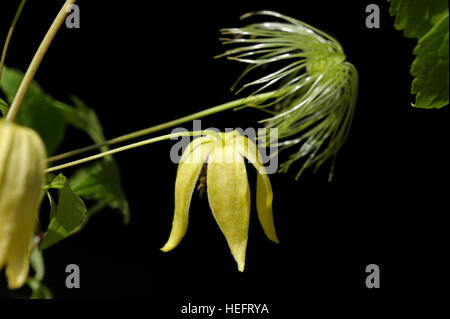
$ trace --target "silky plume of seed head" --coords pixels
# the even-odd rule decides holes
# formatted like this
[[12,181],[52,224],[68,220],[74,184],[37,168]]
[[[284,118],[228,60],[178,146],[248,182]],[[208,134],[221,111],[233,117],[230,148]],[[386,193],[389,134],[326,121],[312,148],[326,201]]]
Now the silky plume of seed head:
[[[253,23],[240,28],[226,28],[221,30],[223,44],[235,46],[219,56],[247,64],[247,67],[231,89],[233,89],[246,77],[257,71],[266,72],[263,76],[242,85],[236,93],[244,89],[255,88],[250,96],[269,90],[277,93],[275,98],[270,97],[265,100],[260,100],[256,103],[248,103],[244,106],[262,109],[272,115],[264,121],[266,128],[278,128],[278,143],[271,146],[278,146],[281,151],[294,149],[287,161],[282,164],[280,170],[286,172],[294,162],[302,162],[297,178],[307,168],[313,166],[317,169],[328,159],[334,160],[348,135],[353,117],[358,89],[358,74],[356,68],[347,61],[342,47],[338,41],[324,32],[296,19],[271,11],[261,11],[248,14],[242,17],[261,16],[278,20]],[[332,177],[333,164],[328,178]]]

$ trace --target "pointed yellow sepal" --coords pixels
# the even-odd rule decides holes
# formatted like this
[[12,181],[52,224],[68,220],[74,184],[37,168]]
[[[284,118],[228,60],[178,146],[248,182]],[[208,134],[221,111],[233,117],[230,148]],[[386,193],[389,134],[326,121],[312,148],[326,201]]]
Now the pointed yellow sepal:
[[185,234],[188,224],[188,215],[191,198],[202,167],[211,147],[209,143],[208,143],[211,139],[207,137],[201,137],[194,140],[188,147],[181,157],[177,173],[175,188],[175,209],[172,229],[168,242],[160,249],[165,252],[166,252],[171,250],[177,246]]

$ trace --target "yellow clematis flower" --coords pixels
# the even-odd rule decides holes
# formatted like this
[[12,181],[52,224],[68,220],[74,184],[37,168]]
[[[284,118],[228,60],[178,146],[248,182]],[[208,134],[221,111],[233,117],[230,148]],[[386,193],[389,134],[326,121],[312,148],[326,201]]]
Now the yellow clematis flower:
[[44,144],[38,134],[32,130],[18,125],[0,120],[0,271],[6,264],[6,272],[9,288],[14,289],[21,287],[27,279],[29,266],[30,243],[37,220],[41,188],[44,181],[44,171],[46,167],[46,153]]
[[233,256],[237,263],[239,271],[243,271],[245,266],[245,257],[247,244],[250,213],[250,193],[244,157],[248,159],[258,171],[257,178],[257,211],[260,222],[267,237],[274,242],[280,242],[277,237],[273,220],[272,205],[273,195],[271,185],[256,145],[238,132],[218,133],[209,130],[206,135],[193,140],[182,155],[178,168],[175,186],[175,210],[171,233],[167,243],[160,249],[166,253],[177,246],[185,234],[188,226],[188,216],[190,203],[193,192],[203,166],[207,161],[207,183],[208,197],[213,215],[227,241]]

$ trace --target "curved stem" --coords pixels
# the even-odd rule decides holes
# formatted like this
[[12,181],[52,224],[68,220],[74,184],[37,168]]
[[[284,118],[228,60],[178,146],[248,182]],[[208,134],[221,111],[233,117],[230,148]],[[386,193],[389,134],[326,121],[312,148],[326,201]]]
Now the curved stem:
[[26,2],[26,0],[22,0],[16,12],[15,16],[11,25],[8,32],[3,49],[2,55],[0,61],[0,81],[1,79],[2,73],[8,47],[15,27],[20,16],[23,8]]
[[156,142],[176,137],[185,136],[189,136],[202,135],[207,130],[203,131],[184,132],[168,134],[138,142],[134,143],[107,151],[91,156],[78,160],[67,163],[49,168],[44,172],[47,173],[53,172],[55,171],[73,166],[88,162],[94,160],[98,159],[120,152],[131,149],[150,144]]
[[66,17],[68,12],[67,7],[73,5],[77,0],[66,0],[66,1],[53,22],[35,54],[35,55],[28,68],[24,76],[17,92],[12,103],[9,111],[6,117],[6,120],[11,122],[15,120],[14,119],[20,107],[24,97],[39,66],[50,45],[62,23],[63,23]]
[[281,90],[278,90],[238,99],[224,104],[223,104],[174,120],[144,129],[117,137],[104,142],[82,148],[48,158],[48,162],[50,163],[87,152],[97,149],[101,147],[118,143],[152,133],[178,125],[203,117],[239,106],[246,104],[254,103],[281,95],[285,91]]

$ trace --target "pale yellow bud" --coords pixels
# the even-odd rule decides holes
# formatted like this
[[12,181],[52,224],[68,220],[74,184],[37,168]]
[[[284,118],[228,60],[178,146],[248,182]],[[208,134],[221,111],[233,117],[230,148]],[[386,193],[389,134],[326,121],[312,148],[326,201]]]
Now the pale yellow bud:
[[41,187],[44,181],[46,164],[46,152],[44,144],[38,134],[34,130],[0,120],[0,270],[5,266],[9,289],[15,289],[21,287],[27,279],[29,267],[30,244],[37,219],[40,200]]

